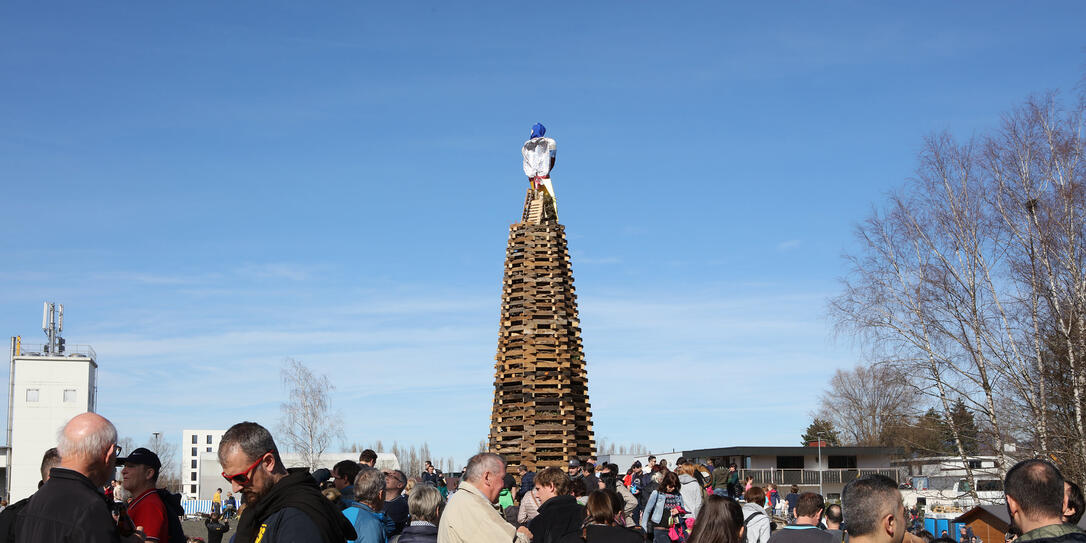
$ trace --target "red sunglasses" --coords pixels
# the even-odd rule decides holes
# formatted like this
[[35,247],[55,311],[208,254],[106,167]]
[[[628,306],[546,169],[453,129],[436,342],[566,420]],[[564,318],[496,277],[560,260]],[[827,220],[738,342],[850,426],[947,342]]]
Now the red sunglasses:
[[256,461],[243,471],[233,475],[229,475],[224,471],[220,474],[229,482],[233,482],[242,485],[248,484],[251,480],[249,475],[264,459],[272,451],[268,451],[260,456]]

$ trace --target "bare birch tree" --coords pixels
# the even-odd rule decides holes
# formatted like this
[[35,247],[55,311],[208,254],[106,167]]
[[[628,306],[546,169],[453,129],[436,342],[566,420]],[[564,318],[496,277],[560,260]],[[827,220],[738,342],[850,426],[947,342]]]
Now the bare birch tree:
[[342,420],[338,413],[334,413],[330,408],[329,393],[335,389],[326,375],[316,375],[303,363],[292,358],[287,358],[281,371],[281,378],[288,395],[287,400],[281,404],[280,432],[287,449],[300,454],[302,463],[315,470],[319,465],[321,456],[329,447],[335,438],[342,436]]
[[[929,399],[952,433],[960,456],[967,457],[953,418],[954,400],[961,399],[980,417],[979,424],[1001,461],[1008,441],[1031,444],[1036,454],[1051,454],[1080,478],[1086,473],[1086,317],[1086,171],[1083,140],[1083,100],[1070,110],[1061,110],[1052,95],[1032,100],[1006,117],[1001,128],[962,143],[944,134],[926,140],[915,178],[857,229],[862,249],[848,257],[851,267],[842,294],[830,301],[831,310],[842,330],[856,332],[882,362],[898,366],[918,393]],[[1028,418],[1015,411],[1025,407]]]

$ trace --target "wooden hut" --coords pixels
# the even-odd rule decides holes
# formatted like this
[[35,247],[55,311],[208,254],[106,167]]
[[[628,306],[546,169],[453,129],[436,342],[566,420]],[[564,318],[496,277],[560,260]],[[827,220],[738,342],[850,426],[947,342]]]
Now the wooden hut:
[[[980,505],[973,508],[954,519],[951,525],[963,524],[972,529],[973,534],[981,539],[983,543],[1002,543],[1010,527],[1010,518],[1005,504],[997,504],[993,505]],[[954,532],[951,536],[958,540],[958,534]]]

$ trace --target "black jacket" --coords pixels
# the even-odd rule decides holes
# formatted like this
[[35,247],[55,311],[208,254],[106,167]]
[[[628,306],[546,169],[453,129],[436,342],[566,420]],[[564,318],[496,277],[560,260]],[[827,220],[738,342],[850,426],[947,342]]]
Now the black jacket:
[[438,527],[431,525],[420,525],[410,526],[405,527],[398,541],[400,543],[436,543],[437,539]]
[[336,505],[322,495],[315,481],[305,468],[294,468],[287,471],[288,475],[275,484],[268,493],[246,510],[239,520],[234,539],[235,543],[252,543],[262,532],[261,543],[276,543],[280,541],[308,541],[341,542],[357,538],[354,528]]
[[528,527],[533,536],[532,543],[556,543],[569,534],[580,532],[586,518],[585,506],[580,505],[572,495],[551,497],[538,508],[538,515],[529,522]]
[[585,537],[582,538],[580,532],[568,535],[559,543],[644,543],[644,534],[636,529],[614,526],[590,525],[585,528]]
[[0,515],[0,543],[14,543],[16,539],[15,525],[18,513],[29,503],[30,497],[18,501],[4,508]]
[[30,543],[45,542],[69,542],[114,543],[119,542],[119,536],[110,509],[110,505],[101,490],[82,474],[65,468],[53,467],[50,472],[50,479],[31,497],[30,501],[18,515],[16,526],[17,537],[16,541]]

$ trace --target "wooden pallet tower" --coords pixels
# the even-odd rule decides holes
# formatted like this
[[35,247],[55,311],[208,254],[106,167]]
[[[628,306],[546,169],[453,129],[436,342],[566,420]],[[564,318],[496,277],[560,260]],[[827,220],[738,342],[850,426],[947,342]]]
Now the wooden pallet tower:
[[565,467],[571,458],[593,458],[595,448],[587,386],[587,378],[574,285],[564,226],[558,223],[554,200],[541,188],[528,188],[521,222],[511,225],[504,271],[500,327],[496,359],[495,390],[488,449],[505,456],[510,474],[523,464],[532,471],[551,466]]

